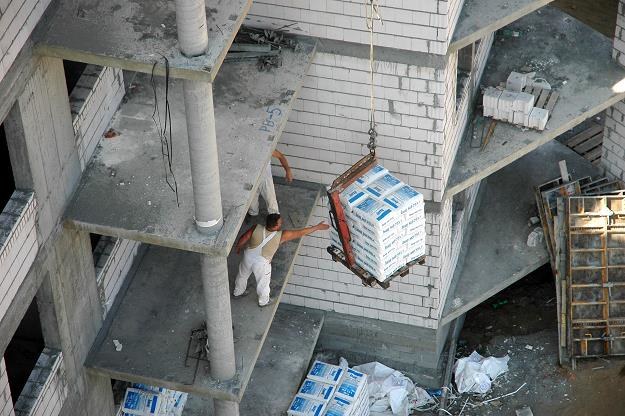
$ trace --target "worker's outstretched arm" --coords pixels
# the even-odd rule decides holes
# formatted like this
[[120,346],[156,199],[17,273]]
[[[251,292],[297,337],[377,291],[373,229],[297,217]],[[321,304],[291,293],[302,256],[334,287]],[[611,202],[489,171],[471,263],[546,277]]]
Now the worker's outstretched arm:
[[257,225],[253,225],[252,227],[243,234],[241,236],[238,241],[236,246],[236,250],[237,254],[239,254],[241,250],[249,241]]
[[282,232],[281,240],[280,242],[282,243],[293,240],[298,239],[302,237],[310,234],[316,231],[325,230],[329,229],[329,225],[321,221],[319,224],[313,226],[300,229],[292,230],[286,230]]
[[288,161],[284,155],[284,154],[277,150],[273,150],[272,156],[278,159],[285,172],[287,182],[291,183],[293,179],[293,175],[290,167]]

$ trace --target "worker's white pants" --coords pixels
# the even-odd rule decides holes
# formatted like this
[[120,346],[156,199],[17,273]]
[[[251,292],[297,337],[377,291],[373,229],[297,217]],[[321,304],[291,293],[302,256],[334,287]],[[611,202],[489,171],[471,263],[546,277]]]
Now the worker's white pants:
[[270,298],[271,264],[268,260],[261,256],[259,256],[249,250],[246,250],[239,265],[239,271],[235,281],[234,296],[239,296],[243,294],[247,287],[247,282],[251,273],[255,275],[257,291],[259,305],[264,305],[268,303]]
[[259,196],[262,196],[266,203],[269,214],[279,213],[278,205],[274,185],[273,178],[270,165],[268,165],[259,185],[258,191],[253,199],[248,211],[248,215],[255,216],[259,214]]

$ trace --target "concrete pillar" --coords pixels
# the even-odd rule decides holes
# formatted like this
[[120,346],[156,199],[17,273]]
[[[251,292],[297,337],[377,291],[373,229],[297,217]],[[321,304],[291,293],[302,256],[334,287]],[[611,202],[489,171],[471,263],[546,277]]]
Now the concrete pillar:
[[184,80],[183,85],[189,147],[192,180],[195,208],[195,220],[198,228],[209,232],[218,230],[222,223],[222,204],[221,200],[216,138],[213,100],[212,95],[212,85],[207,82]]
[[213,377],[222,380],[231,379],[235,374],[235,368],[233,336],[227,264],[226,257],[221,257],[202,255],[201,260],[201,273],[202,277],[206,311],[208,316],[207,325],[210,366]]
[[[222,224],[222,204],[221,199],[213,101],[211,84],[207,82],[184,80],[183,86],[195,209],[195,223],[201,231],[210,232],[218,231]],[[226,257],[201,256],[201,273],[204,293],[211,374],[215,379],[228,380],[235,376],[236,371],[227,263]],[[181,51],[188,57],[201,55],[206,51],[208,44],[206,15],[204,0],[176,0],[176,17]],[[216,416],[239,416],[238,404],[234,402],[215,400],[214,404]]]

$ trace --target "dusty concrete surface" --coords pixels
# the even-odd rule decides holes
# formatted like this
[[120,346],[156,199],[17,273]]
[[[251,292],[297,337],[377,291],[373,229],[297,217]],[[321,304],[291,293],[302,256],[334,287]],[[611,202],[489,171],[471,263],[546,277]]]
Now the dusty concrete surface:
[[[550,415],[575,416],[617,416],[625,414],[625,385],[623,375],[625,360],[613,358],[607,359],[579,360],[579,370],[574,372],[558,366],[556,304],[554,282],[549,267],[545,266],[477,307],[468,313],[460,338],[457,357],[466,356],[475,350],[486,356],[497,356],[510,355],[509,372],[495,380],[493,389],[484,397],[470,397],[462,415],[489,415],[514,416],[517,409],[529,406],[536,416]],[[524,383],[528,383],[517,394],[477,407],[472,407],[483,401],[513,392]],[[459,413],[468,396],[464,394],[448,410],[455,415]]]
[[[172,121],[172,167],[177,183],[180,207],[176,204],[176,197],[166,181],[167,161],[163,159],[161,137],[153,119],[154,107],[154,93],[148,75],[138,75],[110,125],[119,135],[102,140],[81,180],[79,187],[65,215],[71,224],[91,232],[203,253],[227,255],[244,218],[261,176],[269,161],[293,105],[314,51],[314,45],[306,42],[300,52],[283,51],[283,66],[267,72],[258,72],[255,62],[226,63],[214,85],[214,98],[224,225],[218,235],[205,235],[198,232],[193,220],[194,210],[190,171],[189,155],[181,80],[170,80],[169,101]],[[165,85],[164,78],[156,77],[160,115],[159,127],[164,128]],[[174,183],[170,173],[169,182]]]
[[[312,353],[324,320],[324,312],[307,308],[288,305],[280,305],[277,312],[251,376],[250,381],[240,405],[240,415],[245,416],[272,416],[285,414],[308,368]],[[212,399],[190,395],[184,409],[183,416],[212,416]]]
[[480,85],[495,86],[506,80],[511,71],[536,71],[538,77],[545,78],[559,92],[560,96],[545,130],[541,132],[533,130],[524,131],[508,123],[499,122],[485,151],[470,147],[470,141],[466,137],[460,146],[445,191],[445,198],[449,197],[507,165],[625,97],[625,85],[618,83],[625,80],[625,71],[611,60],[612,44],[611,40],[557,9],[547,6],[506,27],[519,33],[519,37],[508,37],[501,32],[497,36]]
[[208,49],[204,55],[189,59],[180,52],[177,37],[175,3],[170,1],[136,0],[132,2],[117,0],[103,2],[96,0],[62,0],[49,23],[49,29],[38,35],[36,49],[39,54],[104,66],[111,66],[128,70],[151,73],[154,63],[156,74],[165,75],[165,57],[168,61],[173,77],[210,81],[214,80],[226,54],[232,42],[252,4],[252,0],[206,0],[208,32]]
[[462,48],[504,26],[516,20],[553,1],[554,0],[511,0],[503,2],[499,0],[465,0],[449,47],[449,51],[455,51]]
[[555,0],[552,5],[581,21],[611,39],[615,35],[616,22],[616,18],[618,6],[618,0]]
[[[145,255],[139,262],[126,292],[119,294],[92,349],[86,365],[96,372],[120,380],[146,383],[197,394],[201,396],[237,401],[241,399],[270,326],[281,295],[290,275],[301,240],[283,244],[272,262],[271,294],[278,300],[275,305],[259,309],[257,296],[253,294],[231,301],[237,375],[232,381],[220,382],[210,377],[209,362],[200,362],[196,372],[195,360],[185,361],[191,331],[200,327],[205,318],[200,271],[199,254],[151,245]],[[276,184],[278,200],[283,215],[285,228],[298,228],[306,225],[318,198],[319,188],[315,184],[296,183],[290,186]],[[233,287],[240,257],[234,253],[228,259],[230,287]],[[118,340],[122,345],[122,351],[116,351],[113,340]]]
[[559,160],[566,160],[569,171],[575,178],[597,175],[600,171],[588,161],[557,141],[553,141],[544,145],[486,179],[481,185],[481,202],[473,221],[473,231],[463,246],[462,259],[456,269],[443,312],[442,324],[447,323],[464,313],[547,262],[549,258],[544,243],[534,247],[528,247],[527,240],[529,233],[541,224],[530,226],[529,218],[537,215],[534,187],[560,176],[558,164]]

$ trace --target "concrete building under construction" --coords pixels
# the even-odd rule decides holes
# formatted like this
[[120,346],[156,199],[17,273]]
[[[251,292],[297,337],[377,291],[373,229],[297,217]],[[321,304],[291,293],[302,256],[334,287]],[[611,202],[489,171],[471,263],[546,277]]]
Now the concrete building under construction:
[[[286,183],[278,166],[274,171],[278,202],[287,229],[328,221],[325,187],[368,152],[370,47],[364,2],[353,0],[107,0],[0,0],[0,345],[0,416],[47,415],[115,416],[120,408],[112,389],[116,382],[144,383],[190,393],[183,415],[283,415],[315,351],[337,352],[355,363],[377,360],[404,371],[422,386],[441,386],[447,357],[444,351],[467,311],[549,261],[545,246],[528,247],[528,219],[535,208],[534,187],[557,177],[559,160],[578,176],[602,173],[625,181],[625,2],[619,1],[616,36],[610,39],[541,0],[514,0],[501,7],[499,0],[379,0],[380,21],[375,21],[374,86],[379,163],[425,196],[427,260],[391,282],[389,289],[368,286],[325,252],[331,240],[327,231],[285,244],[274,258],[271,291],[280,301],[261,309],[253,297],[231,298],[239,257],[233,248],[274,148],[289,159],[296,181]],[[481,86],[498,86],[513,72],[534,72],[557,89],[546,130],[536,131],[500,122],[487,143],[475,137],[474,111]],[[593,164],[554,139],[606,109],[601,161]],[[235,55],[241,38],[264,44],[280,44],[279,54],[251,59]]]

